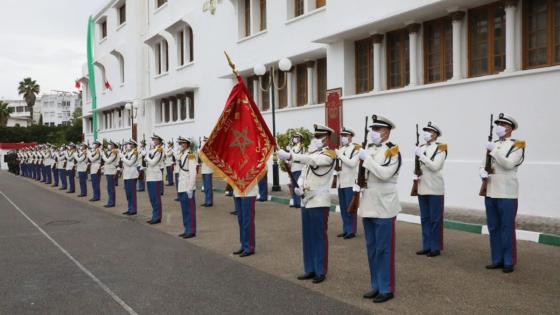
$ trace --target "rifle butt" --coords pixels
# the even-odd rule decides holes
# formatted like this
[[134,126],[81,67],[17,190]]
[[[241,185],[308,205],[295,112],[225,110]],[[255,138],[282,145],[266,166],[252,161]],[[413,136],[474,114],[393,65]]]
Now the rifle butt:
[[418,179],[414,179],[416,180],[413,180],[413,186],[412,184],[411,194],[409,195],[414,196],[418,196]]
[[488,180],[489,179],[485,178],[483,179],[482,180],[481,187],[479,192],[479,196],[484,196],[484,198],[487,194],[487,190]]
[[353,192],[353,195],[350,204],[349,204],[347,212],[351,214],[356,214],[358,209],[360,205],[360,193],[358,192]]
[[331,188],[333,189],[337,188],[338,184],[337,186],[337,181],[338,175],[334,175],[332,181]]

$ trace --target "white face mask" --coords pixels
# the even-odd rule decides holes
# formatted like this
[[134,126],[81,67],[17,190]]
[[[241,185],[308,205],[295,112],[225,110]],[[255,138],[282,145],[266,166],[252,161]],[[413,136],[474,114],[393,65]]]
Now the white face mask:
[[153,147],[159,146],[157,145],[159,144],[155,141],[152,142]]
[[133,146],[132,148],[132,144],[128,144],[127,146],[127,150],[132,150]]
[[502,126],[497,125],[499,126],[496,126],[494,132],[495,130],[496,135],[501,138],[505,136],[506,134],[506,128]]
[[322,139],[313,138],[311,141],[310,146],[313,150],[317,150],[322,148],[323,147],[323,143]]
[[342,145],[346,145],[350,142],[349,141],[348,137],[341,137],[341,143]]
[[112,150],[113,148],[113,146],[109,144],[108,147],[109,150]]
[[428,142],[432,140],[432,134],[430,132],[424,131],[422,136],[425,141]]
[[373,144],[378,145],[380,144],[382,139],[381,137],[381,133],[374,131],[369,132],[370,140]]
[[300,141],[300,139],[296,137],[294,138],[292,138],[292,143],[294,144],[298,144]]

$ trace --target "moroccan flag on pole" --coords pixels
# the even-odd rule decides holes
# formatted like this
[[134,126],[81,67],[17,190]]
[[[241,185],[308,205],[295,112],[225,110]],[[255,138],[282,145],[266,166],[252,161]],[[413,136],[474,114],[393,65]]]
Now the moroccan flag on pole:
[[230,62],[238,81],[232,90],[228,98],[223,111],[200,153],[201,160],[214,169],[217,174],[222,177],[238,192],[242,194],[255,185],[265,173],[267,162],[275,148],[275,140],[264,120],[258,108],[252,99],[242,79],[237,72],[234,65]]

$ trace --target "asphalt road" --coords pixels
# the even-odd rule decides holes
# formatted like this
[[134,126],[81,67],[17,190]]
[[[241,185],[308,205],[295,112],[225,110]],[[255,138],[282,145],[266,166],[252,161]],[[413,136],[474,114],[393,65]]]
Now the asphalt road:
[[361,314],[362,310],[306,288],[255,269],[135,221],[102,211],[98,208],[39,187],[25,179],[0,172],[0,314],[223,314]]

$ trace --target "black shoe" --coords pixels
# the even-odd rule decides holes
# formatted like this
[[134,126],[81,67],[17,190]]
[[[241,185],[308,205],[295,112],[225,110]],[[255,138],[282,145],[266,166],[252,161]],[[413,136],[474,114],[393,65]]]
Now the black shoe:
[[428,250],[419,250],[421,251],[417,251],[416,254],[417,255],[427,255],[431,252]]
[[504,274],[505,273],[512,273],[514,271],[514,267],[512,266],[504,266],[502,270]]
[[83,195],[81,194],[76,197],[86,197],[86,195]]
[[92,202],[98,201],[101,199],[93,199],[93,198],[88,201]]
[[294,208],[294,205],[289,205],[290,208]]
[[239,255],[243,253],[244,252],[243,249],[239,249],[238,251],[233,252],[233,255]]
[[192,234],[188,234],[182,237],[182,238],[186,239],[193,238],[197,235],[194,233],[190,233]]
[[213,204],[209,204],[207,205],[205,206],[207,207],[213,207]]
[[427,257],[435,257],[440,255],[440,251],[438,249],[437,251],[433,251],[427,254]]
[[372,299],[379,295],[379,291],[377,290],[372,290],[370,291],[369,291],[363,294],[363,298],[366,299]]
[[68,191],[65,193],[75,193],[75,191]]
[[179,199],[177,198],[175,198],[174,201],[179,201]]
[[230,213],[230,214],[235,215],[239,214],[236,212],[238,211],[233,211],[231,212]]
[[128,213],[129,216],[132,216],[137,215],[137,212],[133,212],[135,213]]
[[386,294],[379,294],[373,299],[373,303],[383,303],[390,300],[394,298],[394,297],[393,293],[388,293]]
[[156,220],[155,221],[153,220],[148,221],[146,222],[152,225],[161,223],[161,219]]
[[346,239],[350,239],[355,238],[356,235],[353,233],[349,233],[351,234],[347,234],[342,238]]
[[347,234],[343,232],[343,233],[338,234],[337,236],[338,238],[343,237],[347,236],[345,235]]
[[121,214],[125,215],[129,215],[131,214],[127,211],[126,211]]
[[315,273],[311,272],[310,273],[306,273],[298,276],[297,279],[300,280],[307,280],[314,279],[315,277]]
[[183,234],[180,234],[177,236],[182,238],[186,236],[188,234],[185,233],[181,233]]
[[324,275],[319,275],[321,276],[317,276],[313,278],[312,283],[317,284],[321,283],[322,282],[326,279],[326,276]]
[[114,205],[104,205],[105,208],[110,208],[114,207]]
[[254,254],[254,252],[244,252],[246,251],[242,252],[239,256],[240,257],[245,257],[250,256]]
[[265,202],[269,200],[265,199],[257,199],[257,201],[261,202]]
[[487,264],[486,269],[499,269],[504,267],[503,263],[497,263],[499,264],[494,264],[488,265]]
[[208,204],[204,203],[200,205],[203,207],[206,207],[207,205]]

